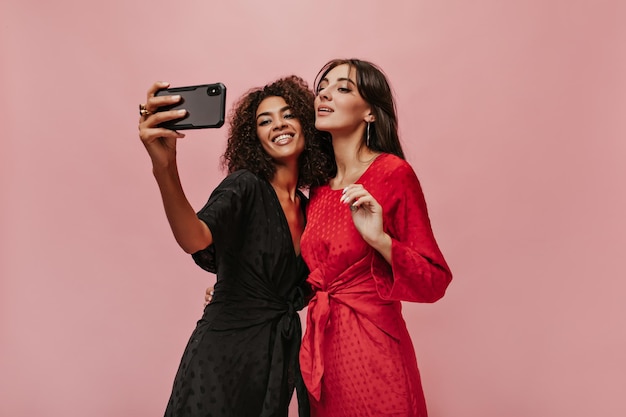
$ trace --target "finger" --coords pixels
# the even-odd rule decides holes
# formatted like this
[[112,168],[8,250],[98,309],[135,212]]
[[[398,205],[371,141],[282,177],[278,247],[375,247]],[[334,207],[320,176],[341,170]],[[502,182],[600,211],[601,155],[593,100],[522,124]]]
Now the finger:
[[369,193],[363,188],[353,188],[348,190],[341,196],[340,202],[347,204],[351,204],[363,197],[369,195]]
[[140,117],[140,130],[143,128],[153,128],[157,127],[162,123],[173,120],[179,119],[185,116],[187,112],[184,108],[179,110],[173,110],[167,111],[157,112],[146,117]]
[[139,124],[139,138],[146,144],[151,142],[159,138],[168,138],[172,139],[183,138],[185,137],[184,133],[174,130],[169,129],[162,127],[156,126],[154,127],[150,125],[148,121],[144,121]]
[[213,296],[211,295],[207,295],[205,298],[205,306],[211,303],[213,299]]
[[362,189],[364,189],[362,185],[357,183],[355,183],[347,186],[343,189],[342,194],[345,194],[355,190]]
[[165,139],[170,139],[172,140],[185,138],[184,134],[177,131],[172,130],[163,128],[156,128],[154,129],[144,129],[139,131],[139,136],[142,142],[146,145],[150,144],[158,140]]
[[159,108],[163,106],[170,105],[178,103],[181,99],[180,95],[169,95],[157,96],[155,95],[158,91],[169,87],[171,83],[158,81],[154,83],[147,92],[146,97],[146,103],[140,105],[140,109],[142,109],[141,118],[143,119],[158,111]]
[[157,81],[150,87],[147,93],[147,100],[148,100],[155,95],[157,91],[170,87],[170,83],[162,81]]
[[354,211],[359,208],[364,206],[371,202],[371,198],[368,196],[362,196],[357,198],[352,202],[351,207],[354,207],[355,209]]
[[374,197],[366,191],[363,190],[357,194],[355,193],[349,201],[346,201],[346,204],[348,204],[352,212],[357,211],[361,207],[367,208],[368,210],[372,212],[376,211],[376,207],[378,207],[378,203]]
[[146,104],[146,108],[149,112],[154,113],[158,112],[158,109],[161,107],[173,105],[181,101],[181,95],[161,95],[159,96],[155,96],[148,98]]
[[344,195],[340,201],[340,202],[348,206],[352,207],[352,206],[356,207],[358,206],[354,203],[357,203],[359,199],[359,197],[354,195]]
[[364,187],[360,184],[351,184],[343,189],[342,191],[342,195],[349,195],[360,192],[365,191],[367,192]]
[[205,300],[208,301],[212,300],[212,298],[214,294],[214,287],[208,287],[205,292]]
[[361,208],[372,214],[382,213],[382,207],[374,197],[369,195],[359,199],[356,205],[357,208]]
[[154,105],[151,101],[155,96],[156,92],[162,89],[169,87],[170,84],[167,82],[157,81],[149,88],[146,94],[146,102],[139,105],[140,111],[141,119],[145,119],[147,117],[151,114],[155,112],[158,107]]

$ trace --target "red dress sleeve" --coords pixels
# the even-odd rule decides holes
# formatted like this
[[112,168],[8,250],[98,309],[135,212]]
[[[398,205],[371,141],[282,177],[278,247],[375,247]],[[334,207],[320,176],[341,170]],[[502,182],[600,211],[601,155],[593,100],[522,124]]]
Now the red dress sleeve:
[[[422,189],[415,173],[407,162],[397,158],[393,167],[387,171],[388,177],[381,184],[380,193],[383,210],[383,227],[392,239],[392,261],[391,266],[377,251],[372,258],[372,272],[380,298],[388,300],[432,303],[442,298],[453,276],[440,250],[433,234]],[[378,200],[378,195],[372,194]]]

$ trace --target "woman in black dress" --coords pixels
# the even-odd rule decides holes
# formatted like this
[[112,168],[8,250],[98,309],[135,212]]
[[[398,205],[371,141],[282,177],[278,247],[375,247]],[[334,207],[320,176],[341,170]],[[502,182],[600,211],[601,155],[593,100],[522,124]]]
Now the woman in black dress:
[[160,123],[181,117],[176,111],[155,112],[158,107],[178,102],[177,96],[155,96],[156,91],[168,87],[168,83],[156,83],[149,89],[139,125],[139,135],[150,156],[168,220],[177,242],[203,269],[218,274],[212,302],[207,306],[185,349],[166,410],[165,416],[210,416],[232,417],[287,416],[289,403],[295,386],[297,390],[300,415],[308,415],[308,403],[297,360],[301,337],[300,321],[297,312],[305,305],[304,282],[308,271],[300,255],[299,242],[304,227],[306,199],[300,189],[327,181],[333,164],[329,144],[314,128],[313,94],[302,79],[292,76],[249,91],[236,104],[230,115],[227,148],[221,159],[229,174],[213,192],[205,206],[196,214],[185,196],[179,177],[176,162],[176,141],[185,134],[158,127]]

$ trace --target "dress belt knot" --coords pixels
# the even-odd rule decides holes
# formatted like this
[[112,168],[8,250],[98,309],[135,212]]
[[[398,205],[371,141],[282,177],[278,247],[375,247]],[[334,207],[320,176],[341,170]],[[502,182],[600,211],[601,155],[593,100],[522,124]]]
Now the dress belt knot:
[[331,296],[329,292],[320,290],[316,292],[309,304],[309,311],[307,323],[307,331],[308,343],[304,343],[300,351],[300,358],[302,374],[305,384],[309,392],[315,399],[319,401],[321,394],[321,382],[324,371],[324,359],[321,350],[324,345],[325,329],[328,323],[330,315],[330,300]]

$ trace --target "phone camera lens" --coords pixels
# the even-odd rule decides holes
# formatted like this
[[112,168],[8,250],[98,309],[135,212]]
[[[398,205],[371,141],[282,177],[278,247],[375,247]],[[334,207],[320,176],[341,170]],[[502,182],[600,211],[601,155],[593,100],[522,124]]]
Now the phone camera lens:
[[219,88],[217,87],[209,87],[208,91],[208,95],[211,96],[215,96],[219,94]]

